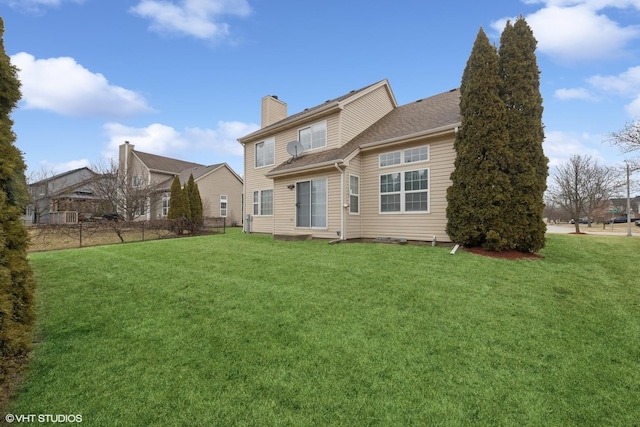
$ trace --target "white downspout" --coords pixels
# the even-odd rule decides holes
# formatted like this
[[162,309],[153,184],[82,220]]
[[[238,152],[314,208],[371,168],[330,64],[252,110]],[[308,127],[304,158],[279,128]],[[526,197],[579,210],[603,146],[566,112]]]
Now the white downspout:
[[340,234],[340,240],[345,240],[345,217],[344,210],[345,212],[344,199],[344,170],[339,167],[337,161],[334,165],[336,169],[340,172],[340,211],[341,215]]

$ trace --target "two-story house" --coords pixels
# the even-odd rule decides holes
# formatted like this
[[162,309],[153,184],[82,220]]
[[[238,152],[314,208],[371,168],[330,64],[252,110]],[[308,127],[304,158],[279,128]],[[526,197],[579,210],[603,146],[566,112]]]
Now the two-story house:
[[245,231],[272,234],[276,236],[306,236],[331,239],[371,239],[389,237],[420,241],[451,241],[446,233],[446,190],[450,185],[450,175],[454,167],[455,152],[453,148],[456,133],[461,121],[459,106],[460,91],[456,89],[398,107],[390,85],[386,79],[292,115],[288,116],[286,104],[272,95],[262,98],[262,128],[238,140],[244,146],[245,176],[245,216],[252,219],[245,222]]
[[225,218],[227,225],[242,224],[242,196],[243,180],[228,164],[224,163],[206,165],[180,160],[134,150],[135,146],[127,141],[119,147],[119,173],[128,180],[133,188],[145,186],[154,194],[141,203],[137,213],[141,219],[163,219],[168,215],[171,185],[175,176],[179,176],[182,185],[186,184],[190,175],[192,175],[200,193],[203,204],[203,216],[208,217]]
[[58,224],[76,223],[86,217],[93,216],[96,212],[100,212],[102,200],[94,194],[92,184],[94,180],[98,178],[98,174],[86,167],[82,167],[45,178],[29,184],[28,187],[32,202],[27,206],[24,217],[24,224],[50,223]]

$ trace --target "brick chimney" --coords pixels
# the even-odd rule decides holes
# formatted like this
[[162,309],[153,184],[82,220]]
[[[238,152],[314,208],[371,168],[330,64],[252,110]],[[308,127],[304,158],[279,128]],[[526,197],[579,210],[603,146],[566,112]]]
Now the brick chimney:
[[262,98],[261,111],[261,127],[263,128],[286,118],[287,116],[287,104],[279,100],[277,96],[269,95]]

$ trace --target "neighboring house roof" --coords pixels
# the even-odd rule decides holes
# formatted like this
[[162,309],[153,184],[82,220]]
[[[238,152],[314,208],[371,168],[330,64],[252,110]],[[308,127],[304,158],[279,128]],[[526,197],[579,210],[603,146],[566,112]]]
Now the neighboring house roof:
[[332,110],[332,109],[341,107],[341,103],[375,86],[382,85],[387,85],[389,91],[391,90],[386,79],[380,81],[356,90],[352,90],[348,93],[336,98],[328,100],[323,103],[310,108],[307,108],[300,112],[292,115],[243,137],[237,140],[242,143],[264,134],[268,134],[275,129],[280,129],[286,126],[315,115]]
[[186,169],[206,166],[201,164],[170,158],[152,154],[142,152],[135,150],[131,150],[150,171],[162,172],[174,174],[178,174],[182,171]]
[[[43,179],[29,185],[30,188],[36,188],[43,185],[47,185],[47,191],[42,195],[36,195],[34,199],[77,198],[93,198],[91,188],[86,186],[100,176],[100,175],[93,171],[87,167],[83,167],[61,173],[48,178]],[[82,179],[78,179],[82,170],[88,172],[88,178]]]
[[[613,198],[609,200],[613,206],[626,206],[627,204],[627,198]],[[630,199],[630,203],[633,205],[639,203],[640,203],[640,196],[636,196]]]
[[[220,163],[218,164],[203,166],[198,166],[186,169],[176,174],[179,178],[181,184],[183,185],[188,182],[189,176],[193,174],[194,180],[196,182],[207,175],[223,167],[225,167],[237,178],[239,182],[243,182],[242,178],[235,173],[227,163]],[[163,182],[158,185],[157,191],[169,191],[174,178],[172,177]]]
[[303,154],[295,158],[291,158],[268,172],[265,176],[275,176],[301,170],[308,169],[342,161],[359,148],[398,141],[428,133],[441,129],[450,128],[460,125],[461,120],[459,104],[461,94],[457,88],[449,91],[397,107],[346,144],[338,148],[315,153]]
[[43,184],[49,182],[61,179],[78,172],[84,170],[86,170],[95,176],[99,174],[86,167],[79,168],[64,172],[47,178],[42,179],[36,182],[29,184],[29,186],[35,186]]

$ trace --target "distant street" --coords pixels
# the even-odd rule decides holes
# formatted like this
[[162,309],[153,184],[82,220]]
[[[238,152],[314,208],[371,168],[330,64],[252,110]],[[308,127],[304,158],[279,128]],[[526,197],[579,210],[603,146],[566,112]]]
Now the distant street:
[[[613,225],[613,229],[611,224],[607,224],[604,230],[602,224],[594,224],[590,227],[585,224],[580,224],[580,232],[583,233],[597,235],[611,235],[626,236],[627,232],[627,223],[617,223]],[[571,224],[559,224],[555,225],[551,224],[547,224],[547,233],[560,234],[567,234],[575,232],[575,225]],[[640,227],[635,226],[633,222],[631,225],[631,231],[632,237],[636,237],[640,236]]]

